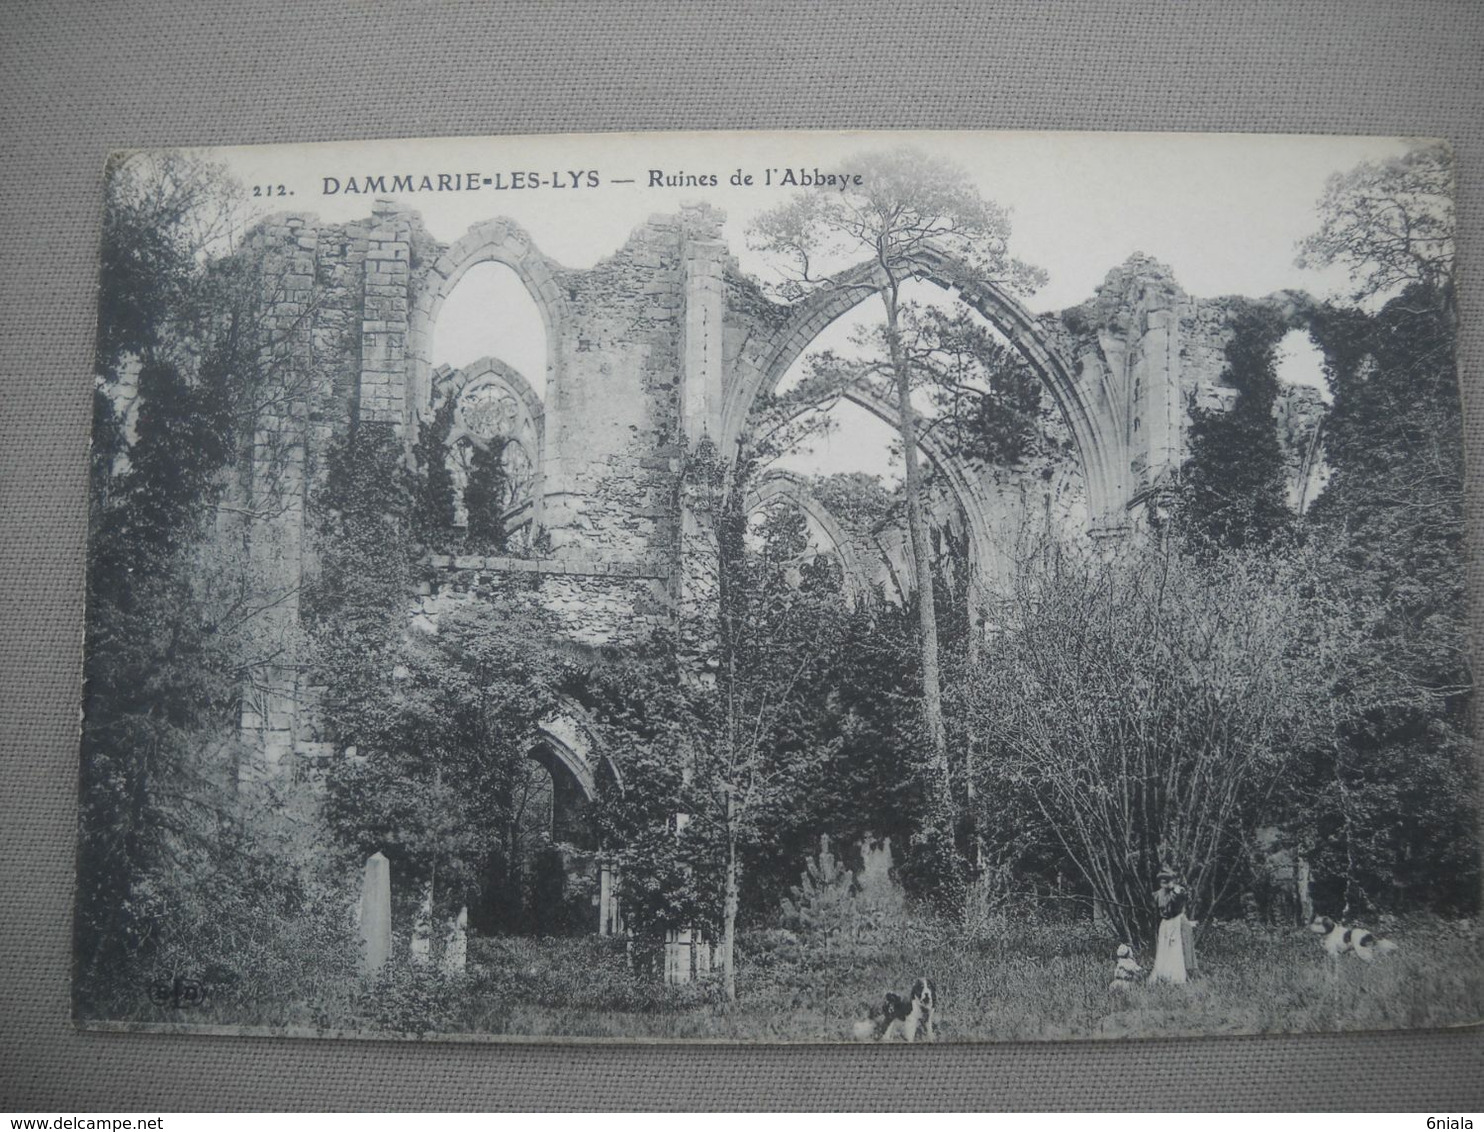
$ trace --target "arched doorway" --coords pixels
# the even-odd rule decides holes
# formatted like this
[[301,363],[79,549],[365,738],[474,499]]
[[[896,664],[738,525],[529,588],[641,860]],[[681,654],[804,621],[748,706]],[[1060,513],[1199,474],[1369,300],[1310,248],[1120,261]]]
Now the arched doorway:
[[602,855],[592,810],[601,790],[623,787],[617,768],[607,757],[599,755],[589,724],[577,706],[565,702],[542,723],[511,788],[509,827],[502,842],[483,862],[478,897],[470,907],[470,925],[483,934],[588,934],[619,922],[614,873]]

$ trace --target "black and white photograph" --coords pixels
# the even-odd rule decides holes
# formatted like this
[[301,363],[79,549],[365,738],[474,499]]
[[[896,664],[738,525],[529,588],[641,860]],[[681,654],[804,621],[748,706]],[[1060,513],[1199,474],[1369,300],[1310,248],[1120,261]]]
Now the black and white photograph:
[[520,136],[117,152],[105,172],[94,382],[73,980],[73,1021],[87,1029],[470,1041],[913,1043],[1135,1038],[1452,1027],[1484,1019],[1479,829],[1465,574],[1463,429],[1456,367],[1453,150],[1442,139],[1319,135],[798,131]]

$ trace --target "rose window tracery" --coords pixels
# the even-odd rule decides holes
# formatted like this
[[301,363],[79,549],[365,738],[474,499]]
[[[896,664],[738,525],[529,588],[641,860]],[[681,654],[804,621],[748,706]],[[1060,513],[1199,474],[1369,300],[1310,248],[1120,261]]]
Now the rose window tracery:
[[498,385],[484,385],[465,392],[459,399],[456,411],[457,420],[467,434],[487,442],[502,438],[511,439],[517,437],[521,429],[523,413],[519,400],[513,392]]
[[[525,506],[533,500],[538,467],[540,421],[524,397],[499,375],[475,379],[456,395],[446,464],[453,478],[456,526],[468,526],[467,488],[481,453],[498,453],[503,484],[503,507],[509,523],[513,549],[524,545],[531,532],[531,515]],[[539,401],[534,408],[537,415],[540,410]]]

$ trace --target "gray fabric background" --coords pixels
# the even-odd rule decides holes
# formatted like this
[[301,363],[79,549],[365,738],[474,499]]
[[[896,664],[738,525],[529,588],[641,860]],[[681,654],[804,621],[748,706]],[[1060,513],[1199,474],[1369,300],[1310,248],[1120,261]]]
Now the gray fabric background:
[[111,148],[516,132],[717,127],[952,127],[1290,131],[1440,135],[1456,143],[1462,187],[1462,361],[1475,515],[1479,514],[1484,287],[1476,266],[1484,236],[1484,6],[1459,0],[1202,0],[1000,0],[996,3],[688,2],[535,3],[164,0],[94,3],[0,1],[0,736],[0,1107],[65,1111],[260,1108],[1236,1107],[1456,1110],[1483,1107],[1484,1033],[1467,1032],[978,1047],[805,1048],[454,1046],[74,1033],[66,1020],[82,613],[85,470],[102,159]]

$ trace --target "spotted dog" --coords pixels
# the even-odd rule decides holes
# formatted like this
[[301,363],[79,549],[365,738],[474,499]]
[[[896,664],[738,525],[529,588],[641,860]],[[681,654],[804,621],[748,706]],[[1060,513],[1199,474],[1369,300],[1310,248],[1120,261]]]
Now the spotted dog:
[[1337,923],[1329,917],[1317,917],[1310,923],[1310,930],[1323,937],[1322,945],[1327,955],[1334,960],[1338,960],[1348,952],[1363,961],[1372,962],[1380,955],[1396,950],[1398,946],[1393,941],[1379,938],[1369,931],[1358,927],[1350,927]]
[[856,1039],[863,1040],[891,1041],[898,1033],[905,1042],[914,1042],[920,1033],[927,1042],[935,1041],[934,1025],[937,999],[936,984],[926,977],[916,979],[907,997],[891,992],[886,994],[882,1005],[871,1010],[869,1019],[856,1023],[854,1029]]

